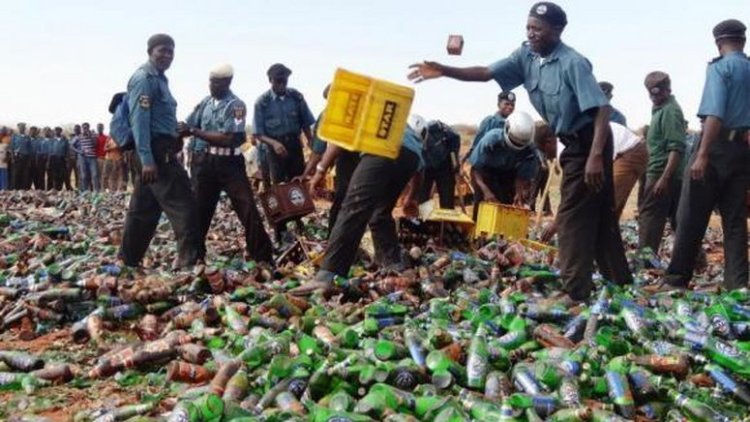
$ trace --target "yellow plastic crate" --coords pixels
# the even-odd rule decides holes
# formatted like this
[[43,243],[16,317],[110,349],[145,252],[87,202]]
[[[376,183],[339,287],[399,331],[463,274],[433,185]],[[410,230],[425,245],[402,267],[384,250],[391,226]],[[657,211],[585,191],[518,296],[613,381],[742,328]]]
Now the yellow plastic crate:
[[328,97],[327,105],[318,129],[318,134],[322,139],[351,151],[358,151],[394,159],[398,157],[403,136],[414,95],[414,89],[355,73],[339,68],[335,74]]
[[480,202],[478,215],[474,234],[475,238],[484,235],[489,236],[497,234],[501,234],[507,239],[511,239],[518,240],[527,238],[531,212],[530,210],[489,202]]

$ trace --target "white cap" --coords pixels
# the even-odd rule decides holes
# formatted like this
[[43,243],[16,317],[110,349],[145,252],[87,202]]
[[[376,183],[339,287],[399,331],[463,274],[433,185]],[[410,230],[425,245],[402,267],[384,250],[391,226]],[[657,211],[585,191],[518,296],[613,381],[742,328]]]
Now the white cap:
[[232,78],[234,73],[233,67],[229,64],[223,64],[218,66],[211,70],[210,75],[210,79],[219,79]]
[[416,114],[412,114],[409,118],[408,124],[411,128],[413,130],[419,135],[422,140],[425,140],[427,133],[427,121],[421,116]]
[[522,111],[516,111],[506,119],[504,128],[506,145],[514,149],[519,150],[525,148],[533,142],[535,129],[535,123],[533,119],[529,114]]

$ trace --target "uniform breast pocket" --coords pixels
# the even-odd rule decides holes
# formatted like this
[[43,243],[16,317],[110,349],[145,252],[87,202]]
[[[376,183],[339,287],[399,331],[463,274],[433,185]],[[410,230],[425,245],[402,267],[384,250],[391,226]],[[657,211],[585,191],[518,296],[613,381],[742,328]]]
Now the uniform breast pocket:
[[554,69],[550,68],[551,69],[542,69],[538,83],[538,88],[543,94],[548,95],[558,95],[561,89],[561,77],[559,72]]

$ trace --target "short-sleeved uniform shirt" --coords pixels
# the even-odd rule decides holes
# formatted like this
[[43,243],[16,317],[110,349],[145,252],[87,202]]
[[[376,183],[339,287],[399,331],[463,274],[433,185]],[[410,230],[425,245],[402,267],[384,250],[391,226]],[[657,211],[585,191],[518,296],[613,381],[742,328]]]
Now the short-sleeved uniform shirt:
[[625,116],[617,109],[613,107],[612,108],[610,116],[610,122],[613,122],[623,126],[627,127],[627,121]]
[[66,157],[68,153],[68,142],[65,138],[61,137],[54,137],[50,145],[50,153],[49,151],[50,156],[62,158]]
[[253,125],[254,135],[274,138],[298,135],[305,128],[309,127],[315,123],[315,119],[301,93],[291,88],[287,88],[287,92],[283,95],[276,95],[271,89],[259,97],[254,106]]
[[667,164],[670,152],[677,151],[681,156],[680,163],[673,174],[673,179],[678,180],[682,179],[682,173],[685,164],[684,155],[686,147],[686,126],[683,113],[674,96],[670,96],[664,104],[652,108],[652,116],[647,136],[647,143],[649,154],[647,173],[647,178],[657,178],[661,176]]
[[706,73],[706,79],[698,112],[699,117],[713,116],[722,120],[723,126],[729,129],[739,129],[750,128],[750,60],[743,52],[732,52],[711,62],[708,66]]
[[130,114],[130,122],[136,147],[136,151],[143,165],[154,165],[151,143],[152,139],[159,135],[173,137],[177,137],[177,124],[176,111],[177,103],[170,92],[166,76],[157,70],[151,62],[147,62],[136,70],[129,80],[127,89],[128,103]]
[[[205,131],[236,135],[232,147],[237,148],[241,146],[245,141],[245,136],[246,116],[247,112],[245,103],[230,91],[224,98],[218,99],[208,96],[202,100],[188,117],[186,121],[190,126],[199,128]],[[206,141],[195,136],[191,141],[190,148],[193,152],[205,152],[211,144]]]
[[472,142],[471,148],[469,154],[475,148],[479,141],[489,130],[499,128],[503,128],[506,118],[496,112],[495,114],[485,117],[480,123],[474,138]]
[[539,161],[535,151],[536,147],[531,146],[518,150],[507,146],[505,139],[504,129],[499,128],[490,130],[486,133],[473,150],[468,160],[474,169],[490,172],[508,172],[515,171],[517,177],[526,180],[533,180],[536,176],[539,170]]
[[593,115],[587,111],[609,104],[593,75],[591,63],[582,55],[562,42],[545,58],[532,51],[526,42],[507,58],[497,61],[489,66],[492,76],[504,91],[509,91],[522,84],[529,94],[532,105],[558,136],[574,133],[593,122]]
[[32,141],[30,136],[25,134],[13,133],[11,140],[11,152],[14,154],[26,155],[30,155],[34,153],[33,150]]

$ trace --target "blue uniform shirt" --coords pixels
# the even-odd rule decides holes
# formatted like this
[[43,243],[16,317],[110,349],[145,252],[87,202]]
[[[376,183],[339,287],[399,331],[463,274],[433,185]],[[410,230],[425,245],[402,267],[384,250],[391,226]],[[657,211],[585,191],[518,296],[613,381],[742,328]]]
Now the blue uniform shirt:
[[59,157],[66,157],[68,152],[68,143],[66,139],[61,137],[62,138],[57,138],[52,139],[50,143],[49,154],[50,156]]
[[417,171],[421,171],[425,167],[425,162],[423,156],[423,152],[421,139],[414,130],[407,126],[402,139],[402,144],[401,148],[404,148],[410,151],[415,153],[418,157],[419,163]]
[[423,143],[423,156],[426,167],[434,169],[442,166],[450,157],[451,153],[458,154],[460,147],[460,136],[451,128],[442,122],[438,121],[430,121],[427,127],[427,138]]
[[593,116],[585,112],[609,104],[593,75],[591,63],[575,50],[560,42],[553,52],[544,58],[531,50],[526,42],[508,57],[489,65],[493,77],[504,91],[509,91],[522,84],[529,94],[532,105],[557,135],[572,134],[593,121]]
[[613,107],[612,108],[610,116],[610,121],[621,125],[627,127],[627,122],[625,116],[617,109]]
[[260,96],[254,105],[253,130],[255,135],[276,138],[286,136],[298,136],[303,129],[309,127],[315,123],[315,119],[301,93],[291,88],[287,88],[285,95],[279,96],[270,90]]
[[323,113],[321,113],[315,123],[313,131],[313,139],[311,147],[312,152],[321,155],[325,153],[327,146],[327,142],[320,138],[317,133],[318,128],[323,115]]
[[507,146],[505,140],[504,130],[499,128],[488,131],[473,150],[469,158],[470,165],[475,168],[481,170],[504,172],[516,170],[518,177],[524,180],[531,180],[535,178],[539,168],[539,162],[536,155],[534,146],[530,146],[521,150],[517,150]]
[[30,155],[34,153],[31,139],[29,135],[17,133],[14,133],[11,138],[11,150],[13,154]]
[[495,114],[485,117],[480,123],[476,134],[473,140],[469,153],[473,150],[478,143],[481,138],[491,129],[500,128],[504,127],[504,123],[506,119],[496,112]]
[[[245,103],[230,91],[224,98],[217,100],[210,96],[203,99],[189,116],[186,121],[191,127],[197,127],[205,131],[236,135],[235,141],[232,146],[236,148],[242,145],[245,141],[246,111]],[[190,143],[191,150],[194,152],[203,152],[210,146],[209,142],[195,136]]]
[[52,139],[44,137],[40,137],[35,140],[36,146],[36,154],[46,156],[50,154]]
[[708,65],[703,93],[698,112],[699,117],[713,116],[722,120],[724,127],[731,129],[746,128],[750,127],[750,60],[743,52],[733,52],[712,62]]
[[128,103],[130,114],[130,121],[137,152],[143,165],[155,165],[150,141],[157,135],[165,135],[177,138],[177,127],[176,110],[177,104],[169,89],[167,77],[158,71],[150,61],[138,68],[131,77],[127,85]]

